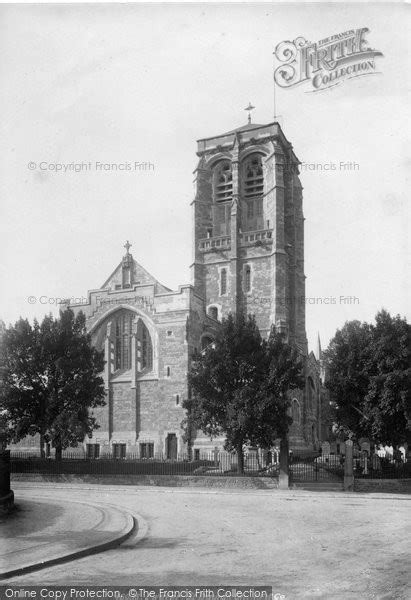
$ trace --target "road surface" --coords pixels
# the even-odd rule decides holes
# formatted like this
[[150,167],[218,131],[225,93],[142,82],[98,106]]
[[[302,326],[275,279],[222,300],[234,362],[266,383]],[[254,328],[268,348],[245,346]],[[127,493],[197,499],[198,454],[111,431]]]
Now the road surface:
[[78,500],[92,500],[122,507],[143,518],[148,531],[142,540],[130,539],[121,546],[109,551],[12,579],[7,583],[38,585],[66,584],[151,586],[156,585],[273,585],[273,593],[282,594],[286,600],[317,598],[337,600],[363,599],[400,600],[411,597],[409,585],[410,496],[359,494],[238,490],[204,490],[181,488],[95,486],[84,484],[75,486],[19,483],[14,486],[16,498],[59,498]]

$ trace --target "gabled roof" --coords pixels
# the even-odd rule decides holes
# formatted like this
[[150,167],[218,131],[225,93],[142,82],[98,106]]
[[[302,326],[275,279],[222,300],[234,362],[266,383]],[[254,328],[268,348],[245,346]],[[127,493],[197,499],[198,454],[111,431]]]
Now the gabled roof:
[[[156,293],[166,292],[173,291],[162,284],[143,267],[130,255],[133,266],[133,285],[139,284],[144,285],[156,285]],[[104,283],[100,289],[104,289],[110,286],[110,283],[117,279],[117,276],[121,281],[121,274],[123,261],[121,261]]]

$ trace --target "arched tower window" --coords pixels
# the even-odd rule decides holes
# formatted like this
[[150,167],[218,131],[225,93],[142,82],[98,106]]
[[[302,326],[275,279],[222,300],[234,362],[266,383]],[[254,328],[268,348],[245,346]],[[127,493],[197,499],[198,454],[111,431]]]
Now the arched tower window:
[[215,202],[224,202],[232,199],[232,171],[231,162],[228,160],[223,160],[218,162],[214,169],[213,178],[213,190]]
[[227,292],[227,270],[224,268],[223,268],[220,273],[220,293],[221,295],[225,295]]
[[241,169],[241,183],[243,206],[243,224],[244,230],[258,230],[264,228],[263,201],[264,185],[264,180],[262,158],[261,154],[252,154],[243,161]]
[[264,184],[262,160],[262,156],[259,154],[253,154],[244,161],[242,165],[243,196],[247,199],[262,196],[264,189]]
[[225,236],[230,234],[230,218],[232,194],[232,169],[230,160],[222,160],[215,165],[213,173],[213,195],[214,199],[213,212],[213,236]]

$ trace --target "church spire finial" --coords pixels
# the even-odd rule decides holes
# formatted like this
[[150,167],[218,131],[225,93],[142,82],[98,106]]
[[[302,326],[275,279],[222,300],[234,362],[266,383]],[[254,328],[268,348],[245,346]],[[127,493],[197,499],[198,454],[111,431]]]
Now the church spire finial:
[[249,102],[249,105],[244,110],[248,111],[248,124],[251,124],[251,111],[255,109],[255,107],[251,105],[251,102]]
[[124,248],[126,249],[126,254],[129,255],[129,250],[132,245],[132,243],[131,245],[127,239],[125,246],[124,244]]
[[321,346],[320,335],[318,331],[317,334],[317,346],[316,350],[317,356],[317,360],[321,360],[322,356],[322,351]]

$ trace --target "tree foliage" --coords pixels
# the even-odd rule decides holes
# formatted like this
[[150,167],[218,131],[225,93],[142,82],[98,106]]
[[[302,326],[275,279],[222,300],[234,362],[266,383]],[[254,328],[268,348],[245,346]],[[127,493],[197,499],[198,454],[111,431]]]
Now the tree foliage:
[[241,314],[236,317],[229,315],[222,323],[214,344],[208,346],[202,354],[195,357],[189,377],[191,397],[183,403],[188,412],[185,424],[188,439],[194,430],[200,430],[212,438],[223,434],[226,439],[225,448],[237,451],[239,471],[243,470],[243,448],[244,444],[269,448],[277,438],[282,437],[286,434],[291,420],[287,413],[289,403],[288,390],[303,386],[302,369],[302,362],[296,350],[289,346],[281,335],[273,328],[267,341],[262,339],[254,318],[250,316],[246,318]]
[[335,417],[337,425],[346,433],[353,433],[357,438],[368,437],[377,443],[394,445],[408,440],[410,433],[409,425],[411,417],[410,402],[410,352],[411,328],[404,319],[398,315],[393,318],[387,311],[383,310],[376,315],[376,324],[361,323],[357,321],[347,322],[342,329],[337,331],[327,350],[324,354],[327,370],[327,385],[330,390],[331,399],[335,406]]
[[44,455],[44,442],[50,442],[56,449],[56,458],[60,457],[63,449],[77,445],[98,426],[89,409],[104,405],[104,389],[103,380],[100,374],[104,366],[103,354],[91,346],[91,339],[85,328],[85,316],[80,312],[75,318],[72,310],[61,311],[59,319],[55,319],[50,315],[45,317],[40,325],[36,320],[32,326],[27,320],[21,319],[14,325],[5,330],[3,340],[3,354],[4,372],[0,392],[0,408],[6,416],[8,424],[8,436],[10,440],[16,442],[28,435],[40,434],[40,452]]

